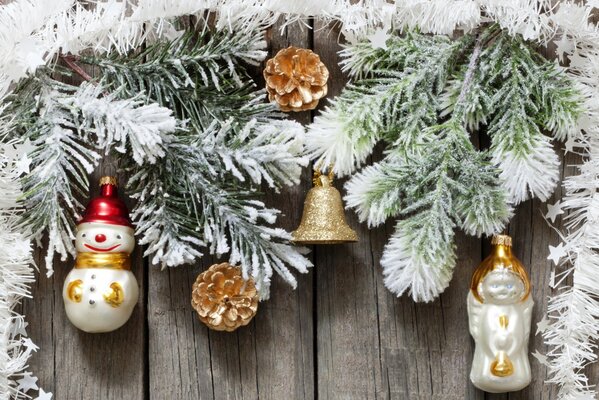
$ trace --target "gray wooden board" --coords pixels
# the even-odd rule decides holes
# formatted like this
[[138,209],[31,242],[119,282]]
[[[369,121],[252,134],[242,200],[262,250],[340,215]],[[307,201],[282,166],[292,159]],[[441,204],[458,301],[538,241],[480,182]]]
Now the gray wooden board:
[[[451,285],[439,299],[429,304],[414,304],[408,297],[396,298],[384,288],[379,263],[384,245],[395,227],[392,222],[374,230],[359,224],[354,213],[347,212],[349,223],[360,234],[360,243],[314,248],[311,256],[317,269],[299,277],[296,291],[274,276],[270,300],[260,304],[259,313],[250,325],[233,333],[210,332],[197,318],[190,304],[191,287],[197,275],[218,260],[208,256],[195,265],[162,271],[141,258],[142,249],[136,250],[134,268],[141,290],[139,304],[126,326],[112,334],[90,335],[76,330],[66,319],[61,294],[63,281],[74,262],[55,261],[56,274],[51,278],[45,278],[42,251],[35,252],[40,272],[33,288],[34,299],[23,302],[31,336],[41,349],[32,357],[30,369],[39,377],[40,386],[54,393],[56,400],[163,399],[390,399],[555,399],[556,388],[545,384],[546,369],[531,357],[533,383],[522,392],[500,395],[486,394],[473,388],[468,379],[473,347],[468,331],[465,299],[471,274],[488,250],[487,242],[457,233],[458,263]],[[551,265],[547,258],[547,246],[558,243],[558,235],[548,227],[542,216],[546,208],[538,201],[529,201],[519,206],[508,230],[515,238],[515,253],[529,269],[534,286],[534,322],[541,318],[551,291],[548,286]],[[271,54],[288,45],[313,48],[330,68],[329,100],[338,94],[347,81],[337,66],[338,30],[316,22],[313,31],[298,24],[286,28],[274,27],[266,34]],[[290,230],[296,227],[301,216],[304,197],[311,185],[311,172],[306,168],[300,185],[266,197],[267,203],[282,209],[279,225]],[[315,113],[290,114],[291,118],[307,125],[326,104],[325,100]],[[96,179],[105,173],[116,173],[108,161],[92,177],[92,193],[97,194]],[[532,327],[530,351],[546,349]],[[572,175],[576,158],[567,155],[563,169],[563,176]],[[599,378],[599,366],[586,369],[594,382]],[[254,71],[258,85],[264,85],[259,68]],[[549,202],[559,199],[563,192],[559,188]]]
[[[294,291],[277,277],[272,278],[271,301],[260,304],[259,313],[249,327],[230,334],[210,331],[201,324],[190,305],[190,289],[197,275],[216,260],[208,256],[202,264],[191,268],[179,268],[161,272],[154,267],[149,270],[149,301],[148,305],[150,386],[150,397],[154,399],[184,398],[271,399],[293,398],[297,399],[312,398],[314,389],[312,302],[312,275],[298,276],[298,289]],[[267,204],[281,206],[283,213],[279,220],[283,228],[292,229],[300,222],[303,192],[309,185],[308,170],[301,185],[278,195],[268,195]],[[308,48],[310,31],[306,29],[286,29],[281,34],[279,25],[267,32],[272,53],[291,44]],[[302,123],[310,122],[309,114],[292,116]]]

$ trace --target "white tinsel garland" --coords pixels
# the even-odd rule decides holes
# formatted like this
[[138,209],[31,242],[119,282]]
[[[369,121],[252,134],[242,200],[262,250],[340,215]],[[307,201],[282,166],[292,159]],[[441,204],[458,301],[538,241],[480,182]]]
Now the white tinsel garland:
[[[599,185],[595,178],[599,172],[597,143],[599,112],[596,108],[599,82],[599,58],[597,51],[599,36],[595,28],[587,23],[592,8],[598,5],[596,1],[588,1],[585,7],[569,1],[561,1],[554,7],[552,1],[514,0],[509,1],[489,0],[429,0],[407,1],[363,0],[357,4],[344,0],[291,2],[287,0],[269,0],[265,2],[248,0],[141,0],[131,13],[125,14],[124,1],[108,0],[91,12],[79,7],[74,10],[67,10],[75,1],[17,0],[0,8],[0,48],[4,57],[0,63],[0,97],[15,82],[48,61],[60,47],[77,52],[88,46],[101,51],[113,46],[125,52],[147,37],[176,34],[165,17],[218,9],[223,17],[220,26],[226,26],[228,21],[252,22],[257,14],[264,19],[267,11],[298,14],[288,16],[290,21],[309,15],[339,20],[344,23],[345,34],[351,39],[368,34],[375,26],[419,26],[424,32],[448,33],[457,28],[469,30],[490,18],[512,33],[519,33],[528,39],[549,40],[556,31],[565,33],[558,43],[558,52],[569,54],[573,75],[584,87],[589,100],[588,118],[581,125],[587,135],[580,143],[588,159],[582,167],[583,176],[592,179],[569,178],[566,186],[568,193],[564,204],[565,210],[573,212],[575,225],[569,225],[570,231],[564,238],[575,277],[572,288],[552,301],[552,309],[560,312],[544,335],[552,349],[549,355],[553,381],[561,386],[560,399],[594,398],[580,369],[588,362],[595,361],[592,350],[598,328],[594,290],[586,283],[599,281],[599,263],[593,251],[597,248],[597,208],[595,193]],[[2,370],[0,376],[0,398],[7,397],[7,385],[14,387],[9,381],[12,371]],[[28,281],[28,271],[21,275],[10,275],[12,287],[24,288]],[[0,342],[0,354],[7,354],[13,338]],[[152,28],[145,32],[139,29],[141,23],[152,21]],[[11,315],[1,314],[0,327],[5,327]],[[27,262],[25,252],[22,259],[13,261],[20,265]],[[580,304],[588,308],[584,316],[579,313]],[[563,335],[572,330],[575,340]],[[7,241],[11,240],[7,230],[2,229]],[[0,258],[0,272],[5,260]],[[20,294],[26,293],[26,289],[19,289]],[[12,186],[3,185],[3,191]]]
[[[590,382],[584,372],[584,366],[597,361],[597,342],[599,338],[599,257],[596,252],[599,247],[599,154],[599,62],[599,31],[589,21],[593,7],[599,5],[589,1],[585,7],[568,2],[562,5],[551,20],[560,28],[562,37],[558,42],[558,55],[561,59],[564,54],[570,59],[569,74],[578,84],[578,88],[585,98],[585,113],[579,122],[580,133],[576,138],[576,145],[569,144],[579,150],[585,159],[579,167],[579,174],[566,178],[564,183],[565,193],[563,200],[550,207],[549,219],[554,220],[557,214],[567,214],[564,218],[565,231],[562,235],[562,243],[555,247],[550,247],[551,253],[549,257],[556,265],[550,286],[558,292],[550,298],[546,317],[539,323],[538,328],[549,348],[545,357],[536,353],[537,358],[549,367],[549,381],[559,386],[559,400],[595,399],[597,394],[594,382]],[[573,280],[570,286],[564,282],[569,276]]]
[[89,47],[101,52],[113,49],[123,53],[138,47],[144,40],[155,37],[171,37],[177,33],[168,19],[182,15],[197,14],[207,10],[217,11],[219,29],[234,29],[273,22],[275,17],[283,13],[290,23],[309,15],[342,22],[344,34],[352,41],[370,34],[376,26],[418,27],[425,32],[447,34],[457,29],[469,31],[490,17],[510,32],[523,34],[526,39],[549,39],[553,30],[549,22],[552,1],[516,0],[505,1],[491,0],[400,0],[390,3],[385,0],[364,0],[355,5],[349,0],[328,0],[297,2],[285,0],[140,0],[134,6],[123,0],[92,0],[77,3],[73,0],[46,1],[42,0],[17,0],[0,8],[0,49],[5,56],[0,64],[0,91],[47,62],[60,50],[76,54]]
[[4,250],[0,251],[0,400],[32,398],[26,393],[30,390],[37,390],[36,378],[26,371],[30,354],[38,349],[27,336],[25,317],[16,311],[23,297],[30,297],[29,286],[34,280],[31,244],[29,239],[17,226],[19,218],[19,211],[17,207],[17,199],[21,194],[19,175],[28,172],[29,159],[26,152],[32,148],[27,144],[5,143],[0,154],[0,185],[3,189],[0,193],[0,248]]

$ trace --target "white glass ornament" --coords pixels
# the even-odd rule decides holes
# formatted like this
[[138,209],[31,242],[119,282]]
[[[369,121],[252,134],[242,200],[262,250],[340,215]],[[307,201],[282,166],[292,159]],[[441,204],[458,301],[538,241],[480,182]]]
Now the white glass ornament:
[[530,282],[527,274],[521,263],[511,254],[511,237],[499,234],[492,239],[493,249],[491,255],[484,260],[474,273],[470,290],[467,299],[470,332],[475,342],[475,349],[470,377],[473,384],[479,389],[492,393],[500,393],[521,390],[531,382],[531,371],[528,355],[528,349],[533,301],[530,292]]
[[113,178],[103,178],[102,196],[92,200],[81,223],[77,227],[75,245],[77,252],[75,268],[68,274],[63,287],[63,296],[67,317],[77,328],[90,333],[110,332],[124,325],[130,317],[138,300],[139,291],[137,281],[131,270],[131,261],[130,256],[135,246],[134,232],[125,206],[116,194],[116,183]]

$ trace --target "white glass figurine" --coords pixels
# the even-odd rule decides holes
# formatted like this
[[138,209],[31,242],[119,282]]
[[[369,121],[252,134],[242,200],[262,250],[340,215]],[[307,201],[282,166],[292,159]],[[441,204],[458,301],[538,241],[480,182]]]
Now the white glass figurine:
[[531,317],[533,302],[530,293],[530,282],[526,271],[518,260],[511,254],[511,237],[504,235],[498,235],[493,238],[493,247],[491,255],[484,260],[474,273],[467,300],[470,332],[475,342],[475,349],[470,378],[476,387],[487,392],[498,393],[521,390],[531,382],[531,371],[528,356],[528,345],[531,326]]
[[130,317],[138,300],[138,284],[131,270],[131,254],[135,245],[134,230],[125,204],[117,196],[115,177],[104,177],[101,181],[102,195],[90,201],[83,218],[78,224],[75,243],[77,252],[75,267],[67,276],[63,288],[63,296],[67,317],[77,328],[90,333],[110,332],[124,325]]

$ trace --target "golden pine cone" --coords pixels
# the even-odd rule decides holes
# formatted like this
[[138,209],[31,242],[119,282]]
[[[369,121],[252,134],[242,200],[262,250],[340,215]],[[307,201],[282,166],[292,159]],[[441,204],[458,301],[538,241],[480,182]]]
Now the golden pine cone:
[[277,101],[282,111],[302,111],[315,109],[320,99],[326,96],[328,90],[327,83],[329,76],[329,72],[326,66],[321,62],[320,57],[311,50],[298,48],[292,46],[278,52],[276,56],[268,60],[264,72],[264,76],[266,83],[266,88],[271,102]]
[[201,321],[213,330],[230,332],[249,323],[256,313],[258,308],[258,294],[253,279],[243,280],[241,269],[228,263],[214,264],[209,269],[198,276],[192,288],[192,306],[197,312]]

